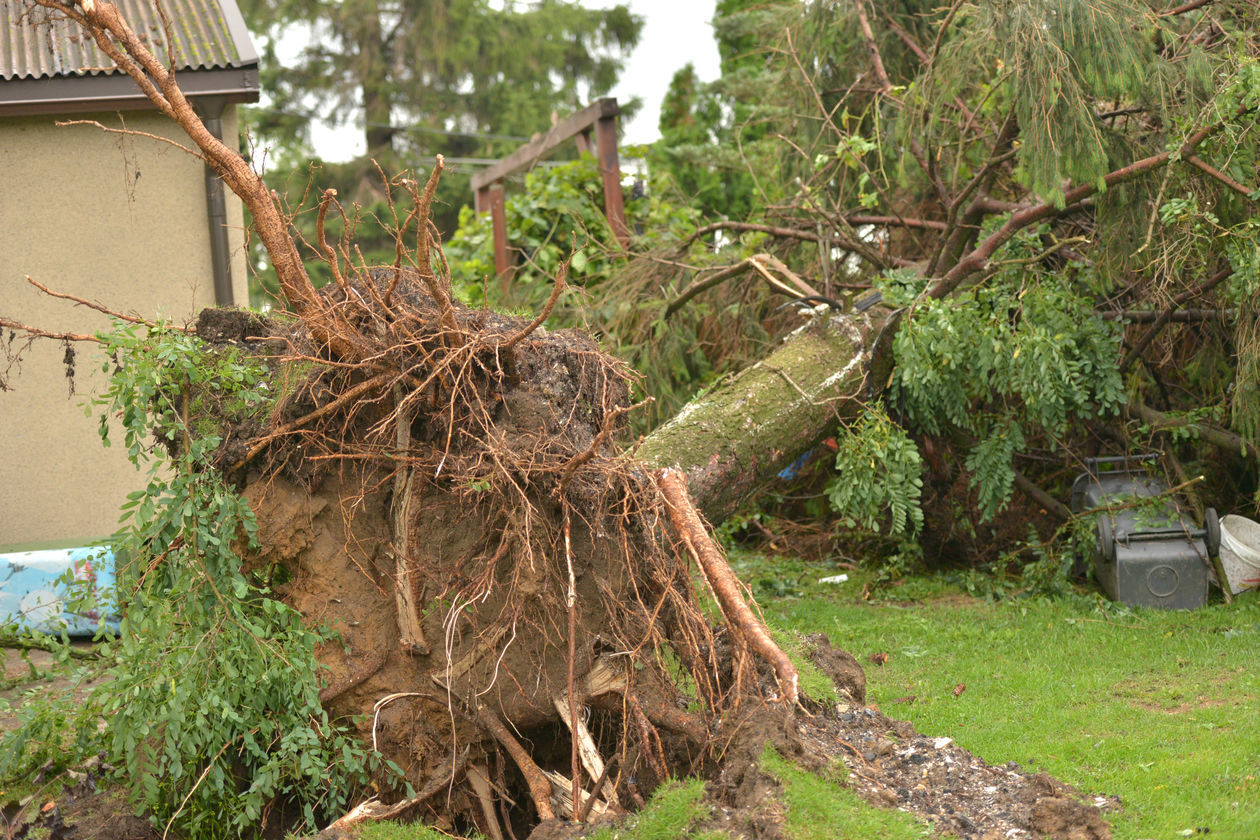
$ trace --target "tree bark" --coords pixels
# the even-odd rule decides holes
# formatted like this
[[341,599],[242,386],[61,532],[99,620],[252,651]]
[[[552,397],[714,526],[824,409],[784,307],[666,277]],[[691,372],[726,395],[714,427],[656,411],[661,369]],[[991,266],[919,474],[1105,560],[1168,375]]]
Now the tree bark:
[[[885,341],[876,338],[890,336],[895,325],[886,312],[876,310],[852,316],[818,315],[813,322],[792,333],[765,359],[747,368],[689,403],[673,418],[644,439],[638,451],[639,458],[655,469],[673,467],[684,471],[695,504],[710,522],[719,522],[798,457],[835,432],[839,422],[856,414],[867,397],[868,381],[877,391],[887,378]],[[880,331],[887,323],[891,326],[886,334]]]

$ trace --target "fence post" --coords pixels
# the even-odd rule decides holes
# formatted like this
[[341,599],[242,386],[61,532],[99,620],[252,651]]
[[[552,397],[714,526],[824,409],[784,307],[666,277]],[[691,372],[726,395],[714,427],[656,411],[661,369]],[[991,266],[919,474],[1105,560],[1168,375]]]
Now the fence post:
[[503,184],[499,182],[492,185],[487,189],[492,225],[492,230],[494,242],[494,252],[496,272],[503,280],[505,293],[509,282],[505,205],[505,194]]
[[614,234],[623,247],[628,247],[630,239],[625,219],[624,204],[621,187],[621,180],[617,142],[617,117],[613,115],[599,118],[595,128],[599,168],[603,181],[605,201],[605,214]]

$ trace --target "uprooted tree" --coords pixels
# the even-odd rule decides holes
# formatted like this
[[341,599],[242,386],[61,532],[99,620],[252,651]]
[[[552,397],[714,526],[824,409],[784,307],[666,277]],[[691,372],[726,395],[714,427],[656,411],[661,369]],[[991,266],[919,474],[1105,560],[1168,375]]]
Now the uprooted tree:
[[[319,199],[316,246],[334,280],[323,292],[314,289],[277,203],[258,175],[203,127],[168,67],[155,57],[109,2],[39,3],[76,21],[194,141],[195,151],[247,205],[291,307],[293,318],[207,313],[192,338],[139,321],[106,346],[129,352],[110,392],[134,454],[142,451],[147,424],[167,449],[169,467],[131,501],[130,565],[121,574],[127,625],[118,644],[122,660],[105,705],[114,751],[143,782],[142,798],[160,821],[194,834],[284,824],[299,805],[310,823],[345,797],[318,792],[325,777],[370,779],[373,760],[330,734],[330,716],[356,719],[362,740],[390,763],[376,781],[392,812],[420,806],[496,835],[562,814],[574,819],[632,805],[661,781],[737,752],[735,737],[767,703],[782,727],[801,701],[795,667],[771,638],[711,538],[678,468],[654,468],[619,451],[612,440],[628,411],[630,372],[583,335],[539,330],[566,281],[561,270],[547,306],[531,321],[467,309],[453,300],[428,213],[443,165],[440,158],[423,187],[407,178],[384,179],[410,202],[391,222],[398,254],[393,266],[366,268],[348,240],[327,241],[326,214],[343,212],[331,190]],[[225,815],[214,797],[244,785],[239,812]],[[268,411],[255,412],[263,379],[281,386]],[[714,600],[706,613],[693,586],[691,562]],[[318,638],[293,622],[297,615],[338,635]],[[859,349],[865,337],[847,325],[839,332]],[[295,711],[306,721],[291,730],[277,722]],[[202,357],[203,341],[219,346],[217,361]],[[165,649],[138,656],[143,637]],[[243,732],[230,725],[233,718],[255,722]],[[318,655],[320,676],[301,650]]]
[[[344,761],[325,749],[311,767],[300,739],[327,736],[330,717],[357,716],[358,735],[388,760],[411,791],[389,791],[382,772],[376,814],[409,807],[477,826],[493,836],[562,814],[575,818],[628,806],[669,774],[719,766],[724,786],[751,783],[747,752],[790,730],[799,699],[795,668],[765,630],[707,533],[700,511],[715,519],[881,390],[898,321],[881,308],[843,317],[820,308],[767,359],[698,400],[627,453],[613,442],[630,406],[630,372],[578,333],[540,329],[566,284],[561,270],[537,319],[508,318],[457,304],[428,216],[441,161],[424,184],[386,176],[385,189],[404,197],[387,223],[398,246],[394,265],[367,268],[348,240],[327,241],[324,221],[343,210],[329,191],[319,198],[315,247],[334,279],[323,291],[312,286],[285,219],[260,177],[201,126],[169,70],[147,50],[109,2],[34,0],[75,20],[194,141],[198,153],[246,203],[294,316],[203,315],[196,334],[231,358],[259,358],[236,383],[275,382],[264,415],[231,405],[194,367],[143,392],[160,407],[162,437],[180,466],[162,491],[182,502],[154,527],[137,530],[129,582],[136,602],[164,587],[187,594],[179,614],[148,614],[152,625],[178,631],[195,615],[221,632],[249,635],[260,656],[290,656],[295,638],[329,671],[298,670],[310,682],[284,687],[284,669],[222,701],[226,718],[257,700],[266,724],[193,743],[212,722],[170,717],[118,751],[133,754],[137,773],[162,771],[175,792],[159,816],[186,822],[206,792],[242,787],[267,793],[230,825],[277,825],[295,801],[312,817],[320,775],[363,758],[347,745]],[[1020,301],[1076,337],[1083,295],[1038,282],[1008,300],[985,298],[986,287],[1052,275],[1122,185],[1154,179],[1187,161],[1217,185],[1237,181],[1196,156],[1216,138],[1248,136],[1256,103],[1255,64],[1243,66],[1192,125],[1132,133],[1141,143],[1092,156],[1074,147],[1071,165],[1024,157],[1067,119],[1027,100],[1022,77],[945,76],[959,20],[987,14],[961,5],[906,22],[891,14],[878,37],[860,2],[849,17],[872,70],[857,92],[865,117],[840,117],[838,91],[805,85],[817,108],[813,145],[796,145],[814,174],[801,178],[779,224],[720,223],[822,245],[826,261],[840,248],[886,273],[886,295],[905,294],[914,328],[897,333],[902,363],[949,301],[985,328],[1021,325]],[[1113,378],[1083,370],[1116,341],[1090,318],[1078,354],[1058,352],[1059,337],[1037,333],[1046,360],[1072,368],[1056,405],[1018,407],[1052,433],[1063,418],[1118,399]],[[221,676],[201,673],[210,643],[184,638],[160,680],[117,681],[173,713]],[[1072,4],[1027,3],[991,27],[1008,47],[1021,41],[1002,26],[1030,26],[1072,65],[1085,40]],[[934,192],[929,202],[873,164],[881,110],[908,104],[913,118],[897,138]],[[1019,390],[994,395],[955,390],[949,421],[999,444],[987,461],[1009,460],[1015,434],[975,428],[966,419],[974,400],[1015,408]],[[1074,93],[1069,108],[1136,95],[1116,69],[1087,65],[1100,89]],[[1016,381],[995,350],[939,343],[921,354],[965,354],[940,366],[956,386],[971,351]],[[300,734],[275,726],[269,710],[289,703],[310,719]],[[921,90],[946,90],[945,117],[919,107]],[[293,623],[299,613],[308,627],[328,627],[338,635],[314,640]],[[902,373],[895,384],[913,411],[917,384]],[[199,753],[194,770],[170,761],[191,743]],[[110,711],[124,721],[142,704],[120,699]],[[703,605],[692,585],[691,561],[712,598]],[[1108,33],[1130,32],[1132,21],[1118,13]],[[770,260],[752,257],[739,268],[764,273]],[[1005,53],[993,59],[1016,73],[1026,66]],[[198,444],[201,415],[220,425]],[[895,41],[901,63],[884,61]],[[252,512],[234,505],[240,489]]]

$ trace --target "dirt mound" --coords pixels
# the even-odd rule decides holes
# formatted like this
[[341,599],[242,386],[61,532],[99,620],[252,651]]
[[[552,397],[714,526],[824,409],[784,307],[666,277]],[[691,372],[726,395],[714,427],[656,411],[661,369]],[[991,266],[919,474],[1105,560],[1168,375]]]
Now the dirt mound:
[[970,840],[1037,840],[1054,837],[1063,840],[1108,840],[1112,834],[1102,816],[1103,809],[1115,807],[1116,801],[1104,798],[1085,803],[1080,793],[1043,773],[1025,774],[1013,762],[996,767],[956,745],[950,738],[920,735],[909,722],[889,719],[873,708],[844,705],[799,722],[800,738],[818,755],[841,759],[850,768],[852,786],[874,804],[903,809],[934,824],[939,832]]

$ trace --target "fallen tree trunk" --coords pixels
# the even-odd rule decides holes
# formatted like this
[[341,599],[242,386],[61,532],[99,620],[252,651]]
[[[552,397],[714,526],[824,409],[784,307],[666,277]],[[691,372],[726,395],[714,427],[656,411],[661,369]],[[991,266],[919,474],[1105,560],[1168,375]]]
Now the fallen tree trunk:
[[829,434],[834,434],[838,422],[857,414],[871,387],[881,387],[887,375],[887,344],[897,324],[881,310],[847,316],[817,313],[811,322],[789,335],[772,354],[690,402],[676,416],[645,438],[636,455],[653,468],[675,467],[685,472],[693,499],[710,522],[717,523],[729,516],[749,495]]

